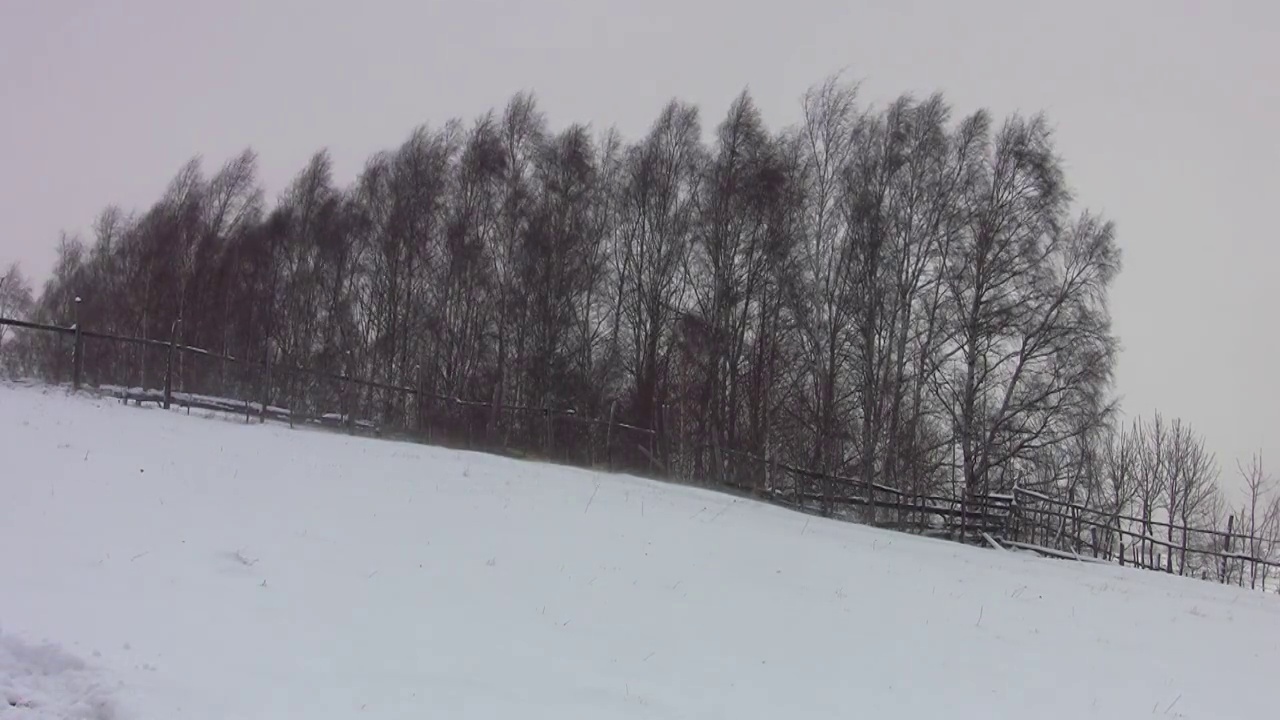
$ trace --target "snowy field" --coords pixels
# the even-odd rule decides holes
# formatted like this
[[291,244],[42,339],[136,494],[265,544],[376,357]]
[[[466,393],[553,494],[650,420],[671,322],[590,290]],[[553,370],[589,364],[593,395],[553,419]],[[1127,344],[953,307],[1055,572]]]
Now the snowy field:
[[339,718],[921,718],[1272,718],[1280,648],[1280,598],[1164,575],[974,548],[818,519],[721,495],[635,479],[369,439],[139,408],[42,389],[0,386],[0,718],[226,719]]

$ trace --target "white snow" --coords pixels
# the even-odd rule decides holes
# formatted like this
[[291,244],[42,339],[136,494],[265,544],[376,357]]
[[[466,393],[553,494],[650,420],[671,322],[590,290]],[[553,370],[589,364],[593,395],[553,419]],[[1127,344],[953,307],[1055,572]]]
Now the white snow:
[[0,717],[24,720],[111,720],[115,717],[110,688],[104,687],[97,673],[87,667],[84,661],[53,644],[31,645],[19,639],[0,634]]
[[222,422],[48,390],[0,385],[0,718],[29,718],[592,718],[1099,718],[1174,717],[1218,720],[1275,717],[1271,683],[1280,664],[1280,598],[1161,574],[959,545],[814,518],[714,493],[630,478],[272,424]]

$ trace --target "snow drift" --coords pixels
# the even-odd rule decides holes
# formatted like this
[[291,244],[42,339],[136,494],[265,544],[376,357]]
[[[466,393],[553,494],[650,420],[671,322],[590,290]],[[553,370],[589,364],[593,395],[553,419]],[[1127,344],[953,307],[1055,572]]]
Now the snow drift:
[[104,687],[96,672],[88,667],[84,661],[53,644],[31,645],[0,633],[0,716],[26,720],[111,720],[115,717],[110,688]]

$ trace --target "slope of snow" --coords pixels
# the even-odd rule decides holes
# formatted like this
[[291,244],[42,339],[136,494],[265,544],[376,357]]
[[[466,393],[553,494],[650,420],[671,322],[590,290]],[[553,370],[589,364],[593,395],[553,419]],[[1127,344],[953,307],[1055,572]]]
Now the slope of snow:
[[0,691],[0,717],[237,718],[893,718],[1272,718],[1271,683],[1280,664],[1280,598],[1162,575],[969,547],[807,517],[765,505],[666,484],[406,444],[204,418],[66,395],[61,391],[0,386]]

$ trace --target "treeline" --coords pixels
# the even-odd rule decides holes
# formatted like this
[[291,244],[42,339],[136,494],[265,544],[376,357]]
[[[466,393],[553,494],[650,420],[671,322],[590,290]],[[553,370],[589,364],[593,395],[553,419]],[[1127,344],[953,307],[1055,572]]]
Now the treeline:
[[[110,207],[96,220],[91,243],[64,238],[55,270],[30,314],[40,320],[67,323],[81,295],[80,322],[99,331],[168,339],[180,317],[181,342],[237,357],[343,373],[492,404],[491,426],[503,423],[502,405],[566,408],[650,428],[667,440],[660,450],[670,472],[714,479],[728,472],[730,450],[906,490],[976,495],[1021,487],[1138,507],[1139,497],[1114,485],[1129,447],[1155,430],[1113,428],[1112,376],[1117,349],[1108,312],[1108,290],[1121,265],[1112,224],[1076,207],[1044,117],[956,116],[942,96],[901,98],[882,108],[862,104],[853,85],[836,78],[814,87],[802,98],[800,123],[780,131],[769,130],[747,93],[737,98],[706,144],[699,109],[673,100],[637,142],[581,125],[551,129],[531,95],[517,95],[500,112],[414,131],[398,148],[375,154],[348,188],[335,184],[329,155],[318,152],[274,202],[264,199],[251,150],[207,176],[197,160],[182,168],[154,207],[135,215]],[[388,401],[367,411],[383,424],[408,423],[407,410]],[[1159,503],[1170,516],[1192,512],[1194,503],[1175,492]],[[1173,482],[1162,459],[1160,483]]]

